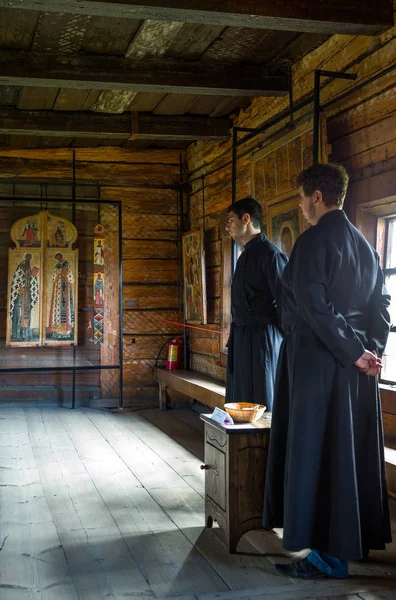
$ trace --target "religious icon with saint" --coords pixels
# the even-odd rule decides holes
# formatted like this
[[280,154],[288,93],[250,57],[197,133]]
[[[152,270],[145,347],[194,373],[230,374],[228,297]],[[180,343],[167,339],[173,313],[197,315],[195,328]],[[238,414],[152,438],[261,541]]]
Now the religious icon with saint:
[[30,219],[24,222],[23,228],[19,241],[21,247],[40,247],[41,245],[39,237],[39,228],[38,221],[34,219]]
[[104,264],[104,238],[99,238],[95,237],[94,242],[94,264],[97,266],[103,266]]
[[70,248],[77,237],[77,230],[73,224],[65,219],[57,216],[48,212],[47,215],[47,231],[46,235],[47,241],[47,247],[62,248]]
[[94,305],[100,307],[102,307],[103,306],[104,298],[103,294],[104,290],[104,274],[100,272],[99,273],[95,273],[95,283],[94,294],[95,292]]
[[204,235],[202,230],[194,230],[182,235],[182,241],[183,273],[184,275],[184,299],[185,319],[190,323],[201,323],[205,324],[207,319],[206,296],[205,262],[204,239]]
[[9,262],[9,288],[7,318],[7,346],[27,346],[40,344],[40,308],[39,303],[41,292],[41,266],[40,253],[36,251],[29,252],[19,250],[12,253],[12,258]]
[[77,271],[78,251],[72,247],[77,237],[77,231],[74,225],[65,219],[52,215],[45,210],[37,214],[22,218],[15,222],[11,228],[10,235],[14,246],[9,251],[9,266],[7,304],[6,343],[9,347],[23,347],[47,345],[77,344],[76,316],[77,312]]
[[58,345],[76,343],[76,299],[77,295],[76,260],[76,256],[75,251],[65,250],[61,252],[52,249],[47,251],[47,259],[45,277],[45,346],[50,343]]

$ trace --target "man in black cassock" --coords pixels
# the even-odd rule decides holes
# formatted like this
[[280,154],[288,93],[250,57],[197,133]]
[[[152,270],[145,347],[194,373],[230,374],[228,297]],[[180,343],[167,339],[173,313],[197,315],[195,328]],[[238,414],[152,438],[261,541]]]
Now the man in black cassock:
[[348,576],[348,561],[366,558],[370,549],[383,549],[391,540],[384,462],[382,419],[377,376],[390,327],[389,306],[390,298],[384,287],[377,254],[341,210],[348,183],[346,171],[342,166],[316,164],[299,174],[298,183],[302,212],[312,227],[303,233],[296,242],[283,278],[282,303],[282,325],[285,335],[280,354],[272,423],[265,493],[264,524],[265,528],[284,527],[283,547],[291,552],[311,548],[306,559],[286,565],[275,565],[287,577],[307,578]]
[[228,217],[226,230],[237,244],[242,245],[244,249],[237,262],[231,289],[231,331],[228,343],[227,377],[226,384],[226,402],[250,402],[266,405],[268,411],[272,410],[274,386],[278,356],[283,336],[278,328],[277,305],[280,288],[280,279],[288,258],[261,232],[262,209],[259,203],[250,197],[237,201],[228,208]]

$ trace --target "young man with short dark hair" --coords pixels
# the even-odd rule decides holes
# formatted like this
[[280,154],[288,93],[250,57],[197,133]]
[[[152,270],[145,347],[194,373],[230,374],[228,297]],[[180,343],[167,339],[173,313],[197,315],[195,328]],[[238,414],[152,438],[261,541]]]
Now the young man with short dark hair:
[[278,570],[288,577],[309,579],[327,576],[343,578],[348,576],[348,561],[366,558],[370,549],[383,549],[391,539],[385,472],[381,410],[377,378],[390,327],[388,308],[391,300],[383,285],[383,277],[377,254],[362,235],[350,222],[342,209],[349,179],[344,168],[333,164],[315,164],[301,173],[297,181],[303,214],[312,226],[298,238],[283,276],[282,321],[285,337],[280,356],[272,423],[265,493],[264,524],[265,528],[284,527],[283,547],[291,552],[311,548],[306,559],[287,565],[276,565]]
[[278,327],[277,305],[279,301],[280,279],[288,258],[261,233],[262,209],[259,203],[252,198],[246,197],[229,206],[226,230],[237,244],[243,246],[244,250],[237,262],[231,290],[231,331],[228,347],[226,395],[226,402],[250,402],[266,405],[268,411],[272,411],[274,385],[278,355],[282,340],[282,336]]

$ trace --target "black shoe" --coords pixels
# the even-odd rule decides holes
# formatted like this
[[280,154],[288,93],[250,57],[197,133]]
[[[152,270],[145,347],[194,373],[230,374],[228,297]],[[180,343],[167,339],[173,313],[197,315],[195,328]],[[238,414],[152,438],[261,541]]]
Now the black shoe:
[[287,577],[302,579],[319,579],[326,578],[329,576],[318,569],[306,558],[305,559],[295,562],[288,564],[281,564],[277,563],[274,565],[278,572]]

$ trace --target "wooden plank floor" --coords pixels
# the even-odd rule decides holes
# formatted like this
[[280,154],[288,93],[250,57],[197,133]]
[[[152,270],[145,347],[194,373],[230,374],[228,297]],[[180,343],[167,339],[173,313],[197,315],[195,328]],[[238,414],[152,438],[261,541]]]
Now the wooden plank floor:
[[[162,412],[156,409],[120,412],[2,405],[0,409],[0,600],[121,600],[159,598],[178,598],[182,600],[272,600],[333,599],[368,600],[396,598],[396,544],[389,545],[388,552],[376,552],[368,564],[351,563],[351,576],[347,581],[297,582],[280,577],[272,565],[278,560],[287,560],[279,536],[273,532],[253,531],[240,542],[238,555],[229,555],[221,540],[221,531],[204,529],[203,473],[199,468],[203,452],[202,427],[197,415],[187,409]],[[394,534],[396,538],[396,510],[393,502],[391,506]]]

